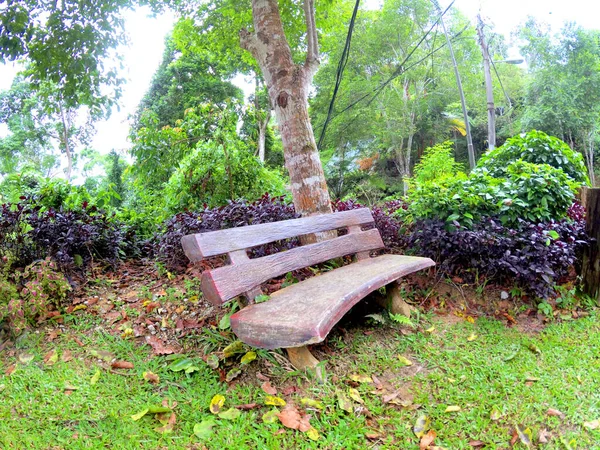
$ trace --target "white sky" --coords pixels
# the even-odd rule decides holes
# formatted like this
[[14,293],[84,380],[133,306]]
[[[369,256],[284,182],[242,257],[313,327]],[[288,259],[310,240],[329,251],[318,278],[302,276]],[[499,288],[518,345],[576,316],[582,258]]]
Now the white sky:
[[[152,77],[161,60],[164,47],[164,38],[173,26],[175,18],[173,14],[165,13],[157,17],[150,17],[149,9],[141,8],[126,14],[126,28],[130,36],[131,45],[121,51],[124,56],[127,83],[124,87],[120,111],[115,110],[109,120],[99,123],[92,147],[103,153],[108,153],[111,149],[124,150],[130,147],[127,138],[129,127],[127,117],[134,112],[139,102],[148,88]],[[550,24],[558,31],[565,21],[574,21],[587,28],[600,29],[600,3],[589,0],[456,0],[455,6],[474,22],[476,15],[480,12],[486,23],[494,25],[496,30],[509,38],[510,33],[530,15]],[[9,88],[17,69],[13,65],[0,66],[0,90]],[[366,5],[373,7],[382,0],[365,0]],[[241,77],[233,81],[244,89],[244,83]],[[449,4],[450,0],[441,0],[442,9]],[[0,128],[0,136],[4,132]]]

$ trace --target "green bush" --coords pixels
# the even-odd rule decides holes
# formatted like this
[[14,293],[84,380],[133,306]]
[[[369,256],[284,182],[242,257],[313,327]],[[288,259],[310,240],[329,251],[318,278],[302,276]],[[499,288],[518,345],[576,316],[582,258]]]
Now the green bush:
[[457,174],[455,178],[446,177],[437,182],[416,183],[411,188],[407,197],[408,207],[405,211],[400,209],[397,214],[403,216],[405,221],[411,223],[416,220],[437,219],[452,222],[456,221],[463,225],[470,227],[484,216],[491,216],[496,214],[500,211],[496,201],[498,186],[504,180],[497,180],[485,174],[475,174],[468,177],[464,174]]
[[527,133],[510,138],[501,146],[484,154],[478,162],[476,170],[486,168],[491,176],[499,178],[506,177],[508,164],[521,159],[526,162],[537,164],[547,164],[555,168],[560,169],[573,180],[585,184],[589,184],[586,167],[582,155],[569,147],[566,143],[555,137],[550,136],[541,131],[533,130]]
[[425,150],[420,162],[415,165],[414,170],[414,176],[409,182],[420,186],[424,183],[434,182],[439,183],[445,180],[452,179],[464,173],[464,168],[461,164],[456,162],[453,155],[453,144],[450,140],[446,142],[430,147]]
[[500,217],[504,223],[516,223],[520,219],[536,222],[545,222],[563,218],[574,200],[576,190],[580,185],[567,176],[562,170],[554,168],[547,164],[534,164],[520,160],[509,164],[506,168],[508,179],[499,185],[496,196]]
[[[38,321],[44,319],[51,307],[59,307],[71,288],[63,274],[58,271],[55,263],[48,258],[47,259],[31,264],[21,273],[13,274],[12,280],[0,275],[0,321],[6,322],[13,335],[18,335],[29,325],[33,325]],[[19,293],[17,288],[18,281],[23,287]]]
[[493,177],[486,168],[479,168],[468,176],[458,173],[454,178],[442,177],[436,181],[430,181],[413,184],[407,198],[408,202],[407,210],[397,212],[409,223],[418,220],[442,220],[451,224],[455,222],[470,229],[485,216],[496,216],[506,225],[515,225],[520,219],[535,222],[544,222],[564,218],[575,197],[575,193],[580,184],[574,181],[561,170],[546,164],[535,164],[519,160],[507,164],[504,170],[504,177]]
[[235,200],[239,198],[258,198],[266,192],[278,197],[285,193],[285,183],[283,177],[278,171],[264,167],[250,152],[243,147],[243,143],[230,137],[226,137],[220,141],[214,140],[203,143],[199,143],[191,153],[184,157],[175,173],[171,176],[165,188],[165,197],[167,209],[174,213],[187,209],[193,210],[202,209],[204,204],[210,207],[226,205],[228,200]]

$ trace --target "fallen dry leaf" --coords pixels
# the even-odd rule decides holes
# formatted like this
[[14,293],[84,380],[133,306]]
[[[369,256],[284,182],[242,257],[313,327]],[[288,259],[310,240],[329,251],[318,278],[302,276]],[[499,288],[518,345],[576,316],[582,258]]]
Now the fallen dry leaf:
[[261,388],[266,394],[273,395],[273,396],[277,395],[277,389],[271,385],[270,381],[265,381],[261,386]]
[[48,366],[51,366],[55,364],[58,360],[58,355],[55,350],[50,350],[44,357],[44,364]]
[[365,435],[366,438],[372,440],[376,440],[380,438],[381,436],[379,433],[375,432],[366,432]]
[[67,349],[67,350],[64,351],[61,356],[61,361],[64,362],[70,362],[68,361],[72,360],[72,355],[71,351]]
[[217,394],[212,399],[209,407],[210,411],[214,414],[218,414],[221,410],[224,405],[225,401],[225,397],[223,395]]
[[302,432],[307,432],[311,427],[309,422],[310,416],[308,415],[303,415],[299,412],[295,406],[291,405],[287,405],[277,416],[282,424],[287,428],[296,429]]
[[117,360],[112,363],[111,366],[114,369],[133,369],[134,367],[133,363],[127,361]]
[[257,378],[262,381],[270,381],[270,378],[264,375],[260,372],[257,372],[256,375]]
[[476,448],[482,447],[486,445],[483,441],[477,440],[471,440],[469,443],[470,446]]
[[419,438],[423,437],[426,433],[427,430],[429,430],[430,424],[430,419],[425,415],[421,415],[414,424],[413,429],[414,434]]
[[300,390],[296,387],[298,386],[288,386],[282,390],[282,394],[285,395],[290,395],[299,391]]
[[260,406],[256,403],[248,403],[250,404],[247,404],[237,405],[233,407],[240,410],[251,410],[256,408]]
[[544,444],[549,442],[549,440],[551,437],[551,433],[546,430],[548,429],[542,429],[539,431],[538,438],[539,442]]
[[55,339],[62,333],[60,329],[55,329],[51,331],[50,331],[47,336],[47,340],[48,342],[52,342]]
[[148,372],[143,372],[143,378],[149,382],[153,384],[157,384],[160,380],[159,376],[156,374],[150,371],[146,371]]
[[556,409],[550,408],[549,408],[547,412],[547,415],[551,416],[560,417],[562,420],[565,416],[564,413]]
[[7,376],[11,376],[10,375],[15,372],[16,366],[15,364],[11,364],[5,371],[5,375]]
[[434,441],[436,437],[436,432],[433,430],[429,430],[426,434],[422,436],[420,441],[419,448],[421,450],[427,450]]
[[172,346],[166,345],[156,336],[152,335],[146,337],[146,343],[152,347],[154,354],[159,355],[163,355],[172,354],[176,353],[175,349]]
[[446,413],[457,412],[461,411],[461,407],[457,405],[450,405],[452,406],[448,406],[445,410]]
[[176,422],[176,417],[175,413],[171,413],[170,417],[167,420],[165,424],[164,421],[160,422],[164,424],[162,425],[164,426],[156,428],[155,431],[156,431],[163,434],[172,432]]

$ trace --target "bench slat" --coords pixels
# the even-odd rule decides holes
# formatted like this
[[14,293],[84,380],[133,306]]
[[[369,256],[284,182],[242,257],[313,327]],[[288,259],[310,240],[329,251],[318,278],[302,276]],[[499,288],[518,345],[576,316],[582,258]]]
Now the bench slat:
[[241,341],[253,346],[268,349],[298,347],[323,341],[332,328],[347,311],[367,295],[375,290],[408,274],[433,266],[434,262],[428,258],[393,255],[384,255],[363,260],[308,279],[275,292],[267,302],[251,305],[231,316],[231,328]]
[[187,257],[193,262],[202,260],[207,257],[228,253],[238,250],[247,249],[279,240],[351,226],[368,224],[374,221],[369,209],[362,208],[354,210],[313,216],[270,223],[240,227],[184,236],[182,240],[182,246]]
[[385,247],[377,228],[363,232],[350,234],[329,240],[303,246],[260,258],[254,259],[242,260],[238,263],[204,272],[202,276],[202,290],[205,297],[215,305],[220,305],[230,299],[250,290],[271,278],[302,268],[317,264],[328,260],[355,253],[365,252]]

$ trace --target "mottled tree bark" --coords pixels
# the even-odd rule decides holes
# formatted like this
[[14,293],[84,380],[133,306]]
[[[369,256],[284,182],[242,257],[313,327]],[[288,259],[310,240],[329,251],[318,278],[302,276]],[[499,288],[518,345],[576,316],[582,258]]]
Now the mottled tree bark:
[[282,139],[286,164],[290,177],[292,196],[297,211],[304,216],[331,212],[331,205],[324,174],[308,113],[308,92],[314,74],[318,67],[318,48],[314,9],[314,0],[304,0],[304,9],[307,27],[307,54],[305,62],[297,65],[293,62],[290,48],[284,33],[277,0],[252,0],[254,31],[241,30],[240,37],[242,47],[251,52],[261,68]]

